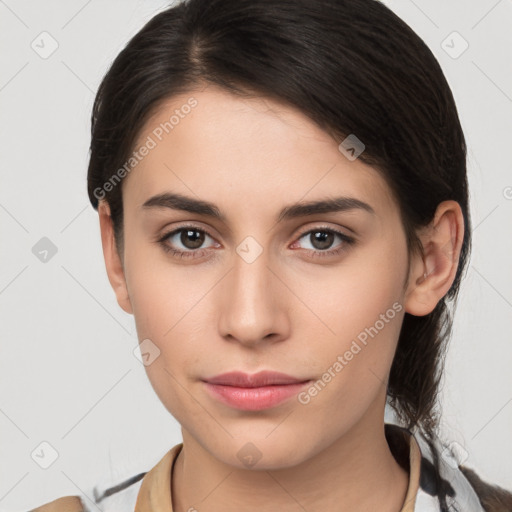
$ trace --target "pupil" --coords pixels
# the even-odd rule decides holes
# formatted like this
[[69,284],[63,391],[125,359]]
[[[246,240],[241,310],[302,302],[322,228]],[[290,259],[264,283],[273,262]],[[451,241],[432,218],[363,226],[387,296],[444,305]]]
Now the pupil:
[[329,232],[323,231],[318,231],[320,232],[315,232],[311,234],[312,240],[312,244],[315,248],[320,249],[327,249],[332,245],[334,234]]
[[197,230],[183,230],[181,236],[181,243],[186,247],[190,249],[195,249],[199,247],[203,244],[204,240],[204,233],[202,233]]

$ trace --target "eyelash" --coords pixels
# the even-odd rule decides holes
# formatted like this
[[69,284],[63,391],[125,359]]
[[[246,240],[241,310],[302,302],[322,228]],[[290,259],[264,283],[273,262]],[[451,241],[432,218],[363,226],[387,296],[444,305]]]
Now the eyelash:
[[[170,253],[173,257],[186,258],[200,258],[207,249],[199,249],[183,251],[174,249],[165,242],[174,235],[186,230],[191,230],[206,234],[213,239],[214,237],[206,230],[193,225],[185,225],[162,235],[157,241],[166,253]],[[332,228],[322,227],[318,227],[301,232],[296,240],[298,240],[308,234],[319,232],[333,233],[339,236],[343,242],[337,249],[324,251],[307,249],[308,252],[312,252],[312,257],[333,257],[337,256],[348,249],[351,245],[355,244],[356,240],[337,230]]]

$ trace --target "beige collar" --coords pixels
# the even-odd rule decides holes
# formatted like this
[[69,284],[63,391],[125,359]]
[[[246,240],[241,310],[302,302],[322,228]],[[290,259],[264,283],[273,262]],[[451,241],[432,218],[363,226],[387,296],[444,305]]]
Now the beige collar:
[[134,512],[152,512],[156,510],[168,512],[172,512],[171,479],[172,469],[178,455],[183,447],[183,443],[179,443],[169,450],[161,460],[144,476],[139,491]]
[[[134,512],[152,512],[156,510],[161,511],[172,512],[171,479],[173,466],[184,444],[182,443],[176,445],[166,453],[164,457],[144,476],[138,495]],[[421,452],[415,437],[408,434],[410,450],[409,454],[410,468],[409,484],[404,504],[400,512],[414,512],[415,501],[419,486],[421,457]]]

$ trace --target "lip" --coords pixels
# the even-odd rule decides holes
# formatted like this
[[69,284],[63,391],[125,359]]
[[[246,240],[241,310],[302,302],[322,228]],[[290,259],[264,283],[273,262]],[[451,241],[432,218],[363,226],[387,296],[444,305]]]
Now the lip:
[[296,384],[310,379],[298,378],[279,372],[265,370],[254,374],[249,374],[239,371],[234,371],[221,374],[204,380],[212,384],[217,384],[229,386],[233,386],[247,388],[252,388],[266,386]]
[[262,371],[252,375],[241,372],[229,372],[203,380],[206,388],[211,395],[225,404],[241,410],[261,410],[274,407],[299,392],[312,379],[300,379],[279,372],[267,371]]

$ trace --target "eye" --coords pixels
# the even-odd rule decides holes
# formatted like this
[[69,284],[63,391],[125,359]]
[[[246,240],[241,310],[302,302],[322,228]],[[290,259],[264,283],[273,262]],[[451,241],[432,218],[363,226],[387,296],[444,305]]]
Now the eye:
[[[320,227],[302,233],[302,234],[298,240],[305,239],[306,243],[306,247],[301,244],[301,247],[309,250],[311,249],[314,256],[335,256],[346,250],[355,243],[355,239],[346,235],[339,231],[329,228],[320,228]],[[335,247],[334,249],[331,249],[337,237],[340,241]],[[307,247],[308,243],[310,247]]]
[[192,226],[183,226],[163,235],[158,241],[158,242],[166,252],[169,252],[176,256],[183,258],[200,257],[204,254],[204,248],[202,246],[207,238],[214,240],[205,230]]
[[[219,247],[219,245],[208,232],[195,226],[182,226],[163,235],[156,241],[161,245],[165,252],[170,253],[175,257],[184,258],[199,258],[205,255],[208,251],[209,246],[203,247],[206,239],[211,239],[214,243],[213,247]],[[306,243],[306,247],[301,246],[301,248],[306,250],[310,253],[312,257],[335,257],[355,243],[355,239],[335,229],[324,227],[319,227],[302,233],[298,240],[305,239]],[[341,241],[333,249],[331,248],[335,242],[336,238]],[[297,241],[290,247],[295,248]],[[307,247],[308,243],[311,247]]]

